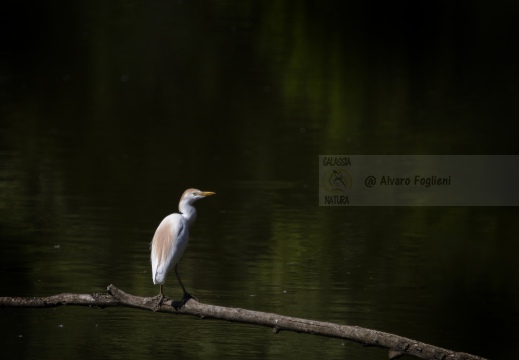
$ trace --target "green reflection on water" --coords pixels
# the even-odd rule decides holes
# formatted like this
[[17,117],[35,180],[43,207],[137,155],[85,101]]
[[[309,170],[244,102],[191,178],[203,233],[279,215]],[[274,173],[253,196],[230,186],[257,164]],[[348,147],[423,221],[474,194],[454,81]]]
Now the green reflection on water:
[[[63,292],[98,292],[111,282],[131,293],[150,297],[158,292],[150,277],[149,242],[161,218],[174,211],[183,189],[193,186],[216,191],[216,197],[198,205],[199,216],[180,268],[186,286],[204,302],[371,327],[494,358],[518,353],[507,345],[517,335],[517,278],[516,255],[517,209],[492,208],[318,208],[317,203],[318,154],[430,154],[515,153],[518,147],[511,123],[516,117],[517,48],[509,46],[511,19],[472,5],[470,20],[454,5],[440,3],[429,9],[400,4],[395,8],[376,9],[362,3],[337,6],[330,2],[227,2],[200,5],[180,2],[90,4],[87,8],[73,3],[62,9],[48,3],[38,26],[55,23],[32,41],[22,33],[18,41],[23,47],[8,44],[1,64],[0,187],[1,295],[43,296]],[[370,359],[383,353],[334,340],[293,334],[271,335],[268,329],[117,309],[62,308],[53,310],[1,310],[5,357],[54,358],[58,348],[63,357],[86,358],[159,357],[212,358],[216,356],[305,358],[350,356]],[[173,297],[181,295],[177,284],[170,278],[165,289]],[[488,326],[498,330],[488,335]]]

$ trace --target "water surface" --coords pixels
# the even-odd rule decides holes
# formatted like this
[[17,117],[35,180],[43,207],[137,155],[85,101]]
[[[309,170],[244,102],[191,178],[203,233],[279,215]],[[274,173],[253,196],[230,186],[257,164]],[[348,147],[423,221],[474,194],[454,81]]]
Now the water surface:
[[[519,213],[516,208],[482,207],[318,207],[318,156],[324,154],[516,154],[517,47],[510,31],[514,22],[496,4],[493,12],[473,4],[467,13],[450,4],[373,7],[360,2],[339,6],[332,2],[157,2],[150,4],[127,2],[54,5],[11,9],[22,18],[17,36],[3,47],[0,74],[0,296],[46,296],[64,292],[88,293],[104,291],[110,282],[133,295],[152,296],[159,292],[150,275],[149,243],[162,217],[177,210],[178,199],[186,187],[215,191],[217,195],[197,203],[199,215],[180,269],[186,287],[203,302],[360,326],[387,331],[451,349],[493,358],[512,358],[519,355],[512,344],[518,335],[518,272],[516,262]],[[63,307],[52,309],[1,309],[2,358],[220,358],[386,358],[383,351],[333,339],[283,332],[275,335],[267,328],[117,308],[101,309]],[[182,293],[173,278],[166,283],[167,294],[176,298]]]

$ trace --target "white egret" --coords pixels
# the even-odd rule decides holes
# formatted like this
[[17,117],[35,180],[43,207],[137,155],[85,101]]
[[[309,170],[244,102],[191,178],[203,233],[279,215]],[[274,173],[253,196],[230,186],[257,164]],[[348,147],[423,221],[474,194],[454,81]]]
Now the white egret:
[[[180,213],[174,213],[166,217],[159,225],[154,235],[151,245],[151,254],[152,272],[153,284],[160,284],[160,292],[158,296],[161,303],[164,297],[163,288],[168,272],[173,268],[176,276],[183,290],[183,296],[180,307],[190,298],[194,298],[185,289],[178,274],[178,263],[184,252],[187,246],[189,238],[189,229],[195,221],[196,215],[196,210],[192,203],[198,200],[215,194],[214,192],[202,191],[191,188],[186,190],[180,198],[179,207]],[[178,301],[173,303],[179,305]]]

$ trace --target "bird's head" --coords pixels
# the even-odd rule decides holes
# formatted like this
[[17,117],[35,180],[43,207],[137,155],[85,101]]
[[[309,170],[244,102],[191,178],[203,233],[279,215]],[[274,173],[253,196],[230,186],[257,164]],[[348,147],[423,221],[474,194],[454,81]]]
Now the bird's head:
[[185,190],[180,200],[181,203],[185,201],[186,202],[190,204],[198,200],[208,196],[215,195],[215,192],[197,190],[199,189],[190,188],[190,189]]

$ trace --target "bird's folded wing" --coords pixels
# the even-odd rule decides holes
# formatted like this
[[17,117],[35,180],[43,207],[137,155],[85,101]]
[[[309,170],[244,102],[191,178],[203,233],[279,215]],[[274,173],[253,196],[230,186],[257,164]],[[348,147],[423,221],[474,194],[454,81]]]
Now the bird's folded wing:
[[172,214],[164,219],[156,230],[152,243],[152,266],[156,271],[157,274],[165,274],[170,268],[168,261],[171,257],[178,237],[183,230],[184,224],[182,215],[178,214]]

